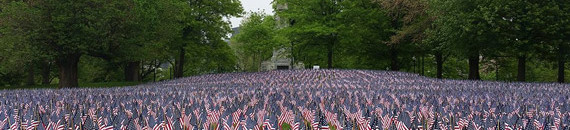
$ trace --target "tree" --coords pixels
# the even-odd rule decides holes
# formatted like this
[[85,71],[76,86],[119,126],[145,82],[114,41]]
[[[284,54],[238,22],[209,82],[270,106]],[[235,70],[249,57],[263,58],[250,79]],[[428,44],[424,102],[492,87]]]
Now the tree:
[[[37,41],[33,39],[38,33],[32,29],[39,27],[33,23],[38,23],[38,10],[34,8],[38,4],[28,1],[29,2],[19,1],[4,1],[0,6],[0,47],[3,49],[0,53],[0,76],[7,78],[17,75],[26,75],[27,79],[25,84],[31,85],[35,84],[36,63],[42,59],[47,58],[34,50],[38,49],[29,44]],[[11,82],[17,80],[11,80],[9,84],[16,85],[21,85],[16,82]],[[25,70],[21,68],[26,68]]]
[[486,22],[489,12],[485,12],[484,7],[486,8],[492,2],[488,0],[464,1],[445,1],[433,0],[432,2],[433,7],[440,15],[436,16],[437,18],[434,23],[439,34],[444,35],[443,43],[454,53],[467,58],[469,62],[469,70],[468,79],[477,80],[481,79],[479,71],[479,65],[481,54],[490,54],[499,47],[497,39],[497,30],[491,27],[492,23]]
[[184,67],[186,59],[187,50],[189,50],[189,44],[211,44],[221,40],[230,32],[229,23],[223,19],[232,16],[239,16],[243,11],[240,1],[236,0],[187,0],[188,6],[184,13],[184,19],[178,22],[182,23],[181,37],[168,44],[168,50],[175,55],[174,76],[176,78],[183,77],[185,71]]
[[[561,39],[561,38],[558,32],[562,31],[561,28],[563,24],[560,19],[564,15],[559,5],[562,3],[557,3],[554,1],[535,1],[513,0],[502,1],[497,0],[488,3],[488,5],[479,7],[480,17],[489,25],[485,27],[493,30],[490,32],[497,36],[498,45],[510,49],[501,50],[502,53],[510,54],[517,59],[518,66],[517,73],[517,81],[526,81],[527,61],[530,57],[537,53],[548,54],[549,43],[555,43]],[[547,55],[543,55],[538,58],[546,59]]]
[[425,30],[430,27],[433,18],[428,15],[427,10],[429,6],[426,0],[378,0],[378,2],[387,13],[390,18],[390,24],[393,29],[392,32],[393,34],[388,42],[386,42],[390,48],[390,56],[391,62],[390,69],[396,71],[400,69],[399,56],[399,47],[406,46],[403,44],[420,43],[425,36],[424,35]]
[[[26,9],[33,10],[36,12],[22,17],[29,18],[29,22],[22,23],[17,20],[6,21],[6,24],[11,24],[20,23],[7,28],[12,29],[22,28],[21,30],[32,32],[26,37],[18,38],[28,41],[26,45],[33,49],[33,52],[47,59],[53,59],[58,67],[59,73],[59,88],[78,87],[78,64],[81,56],[87,55],[102,58],[109,61],[120,59],[129,59],[123,57],[129,57],[139,53],[133,50],[140,46],[147,46],[144,43],[149,41],[145,34],[161,32],[155,28],[169,28],[165,26],[151,26],[145,29],[146,25],[170,25],[165,23],[158,24],[154,21],[148,19],[164,14],[158,14],[151,9],[141,10],[134,10],[142,6],[144,1],[115,1],[111,2],[97,0],[77,1],[72,2],[54,1],[30,1],[22,7],[17,7],[17,9]],[[5,12],[10,14],[4,15],[5,18],[19,12]],[[18,36],[14,32],[7,37]],[[174,0],[165,3],[172,4],[176,4]],[[169,7],[169,9],[178,10],[181,8],[174,8]],[[178,4],[184,4],[184,2],[178,2]],[[148,22],[140,22],[144,20]]]
[[174,39],[181,39],[181,34],[180,33],[184,24],[180,22],[185,19],[184,13],[189,10],[186,2],[178,0],[157,1],[147,0],[134,1],[135,8],[132,11],[128,12],[129,18],[132,18],[131,22],[126,23],[130,26],[125,31],[131,32],[128,35],[129,39],[125,39],[126,44],[122,47],[121,51],[115,54],[115,59],[124,65],[124,75],[126,81],[142,81],[143,75],[140,69],[143,64],[143,61],[163,61],[170,58],[170,56],[164,48],[167,48],[168,44],[174,42]]
[[290,26],[286,28],[290,35],[290,39],[295,39],[303,42],[304,43],[315,44],[325,46],[326,50],[327,63],[327,68],[333,68],[333,59],[335,46],[339,43],[338,30],[337,26],[339,23],[338,15],[341,11],[341,0],[285,0],[281,1],[278,1],[277,4],[286,4],[287,9],[276,13],[281,17],[290,20]]
[[487,20],[488,22],[495,23],[493,27],[501,31],[502,36],[501,39],[506,41],[513,52],[518,61],[517,81],[526,81],[527,59],[529,55],[535,52],[541,52],[537,49],[544,49],[540,46],[548,42],[554,42],[552,41],[547,41],[554,38],[552,37],[548,38],[550,32],[546,29],[549,29],[549,23],[555,22],[555,19],[545,14],[549,14],[554,11],[552,7],[553,2],[543,1],[528,1],[516,0],[518,1],[495,2],[491,5],[497,6],[502,8],[487,8],[488,12],[492,12]]
[[570,3],[561,1],[556,1],[558,6],[558,10],[556,12],[557,16],[557,23],[551,26],[555,28],[552,32],[559,35],[555,35],[559,37],[559,41],[557,41],[558,45],[557,46],[558,51],[557,54],[558,69],[557,76],[558,76],[557,80],[560,84],[565,82],[565,65],[570,57],[569,51],[570,47]]
[[39,8],[41,11],[41,27],[37,29],[42,35],[38,38],[41,42],[35,43],[32,45],[44,48],[45,53],[55,57],[55,62],[58,67],[59,73],[59,88],[78,87],[77,77],[78,71],[78,65],[80,57],[84,55],[89,55],[109,59],[124,42],[123,41],[128,26],[125,22],[129,20],[126,16],[127,12],[131,11],[132,7],[132,1],[116,1],[110,2],[94,0],[89,1],[73,2],[51,1],[44,1]]
[[[380,5],[371,0],[344,1],[338,0],[281,0],[275,2],[277,11],[276,15],[287,25],[282,30],[290,41],[294,43],[294,56],[302,56],[298,58],[308,62],[322,61],[322,59],[326,59],[327,68],[337,68],[333,65],[341,65],[352,66],[355,59],[374,59],[369,55],[377,53],[377,50],[369,51],[372,48],[367,48],[383,42],[387,39],[389,26],[385,12],[381,10]],[[336,62],[333,62],[334,59],[343,59]],[[379,48],[371,47],[375,49]]]
[[[235,42],[232,43],[235,50],[241,52],[240,58],[241,64],[246,64],[251,63],[248,68],[243,68],[251,71],[258,71],[261,67],[261,62],[271,57],[273,50],[283,48],[284,46],[283,42],[277,41],[277,30],[275,18],[273,16],[267,15],[261,12],[251,12],[248,17],[243,20],[240,26],[240,31],[237,35],[233,36]],[[248,59],[252,59],[250,63]],[[247,65],[241,65],[245,67]]]

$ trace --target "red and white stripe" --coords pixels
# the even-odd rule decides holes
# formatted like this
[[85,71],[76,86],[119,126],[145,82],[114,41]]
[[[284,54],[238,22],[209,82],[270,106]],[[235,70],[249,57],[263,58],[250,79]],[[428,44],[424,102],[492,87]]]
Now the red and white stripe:
[[54,126],[56,130],[64,130],[65,128],[66,127],[62,124],[60,125],[61,120],[60,120],[54,125],[56,126]]
[[[246,128],[247,125],[246,120],[242,120],[240,123],[243,128],[247,130],[247,126]],[[238,128],[237,126],[236,128]]]
[[115,128],[112,126],[107,126],[105,127],[104,127],[100,130],[113,130]]
[[535,127],[540,130],[544,129],[544,125],[537,120],[535,119],[533,123],[534,123]]
[[124,124],[124,119],[121,123],[120,130],[127,130],[127,126],[125,125]]
[[299,130],[300,124],[299,122],[296,122],[294,125],[292,130]]
[[228,125],[227,120],[228,117],[224,118],[222,118],[223,122],[223,126],[224,130],[231,130],[231,127]]
[[163,123],[158,123],[153,126],[152,130],[160,130],[160,128],[164,125],[164,121]]
[[172,117],[166,117],[167,122],[165,123],[163,127],[164,127],[164,130],[173,130],[173,122]]
[[27,126],[26,130],[32,130],[36,128],[38,125],[39,127],[39,123],[41,122],[32,120],[28,126]]
[[481,130],[482,128],[482,126],[480,126],[474,122],[472,122],[473,126],[475,130]]
[[266,128],[271,129],[269,130],[274,130],[277,128],[273,128],[270,123],[268,118],[267,120],[266,118],[265,122],[263,122],[263,127]]
[[505,130],[514,130],[509,124],[505,123],[504,122],[505,126]]
[[15,121],[10,127],[11,130],[17,130],[19,128],[19,124],[18,121]]
[[4,129],[4,127],[6,124],[8,120],[7,116],[1,123],[0,121],[0,129]]
[[387,115],[383,116],[385,117],[381,117],[381,121],[383,129],[387,129],[391,126],[392,122],[391,117],[390,117]]
[[318,130],[319,129],[318,125],[319,127],[319,123],[317,122],[313,122],[311,125],[313,129]]
[[397,127],[396,125],[397,130],[409,130],[406,125],[402,122],[401,121],[397,121]]
[[19,128],[19,114],[18,116],[19,111],[18,109],[14,109],[14,113],[13,116],[15,120],[14,122],[10,127],[11,130],[15,130]]

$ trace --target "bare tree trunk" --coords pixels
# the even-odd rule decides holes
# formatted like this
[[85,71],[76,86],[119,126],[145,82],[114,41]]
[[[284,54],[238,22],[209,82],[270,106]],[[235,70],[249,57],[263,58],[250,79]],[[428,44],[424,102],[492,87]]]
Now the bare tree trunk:
[[438,79],[442,79],[443,78],[442,74],[443,70],[443,57],[442,52],[438,51],[435,54],[437,70],[436,69],[437,73],[436,71],[436,76]]
[[175,62],[174,78],[179,78],[183,77],[184,68],[185,60],[185,52],[184,48],[181,48],[179,51],[179,55]]
[[499,67],[498,58],[495,64],[495,77],[496,79],[494,80],[499,81]]
[[334,49],[333,51],[334,42],[333,44],[329,44],[327,48],[328,52],[327,56],[328,60],[327,61],[328,69],[332,69],[333,67],[333,53]]
[[425,60],[424,62],[425,58],[423,54],[421,57],[421,68],[422,66],[421,70],[421,72],[422,70],[421,75],[425,75]]
[[480,80],[481,78],[480,79],[479,68],[479,56],[477,55],[472,55],[474,56],[469,56],[468,60],[469,62],[469,70],[468,79],[473,80]]
[[59,58],[57,61],[57,63],[59,70],[59,84],[58,88],[74,88],[78,87],[78,63],[81,55],[77,54],[70,54]]
[[51,80],[50,76],[51,70],[51,65],[49,61],[44,61],[41,63],[41,67],[42,71],[41,69],[42,83],[40,84],[45,85],[50,84]]
[[565,62],[566,51],[567,51],[562,44],[563,43],[560,43],[558,48],[558,77],[557,81],[560,83],[564,83],[565,81],[565,66],[566,60]]
[[518,61],[518,66],[517,81],[523,82],[527,79],[525,78],[526,72],[526,58],[527,60],[526,56],[522,55],[524,56],[521,56],[517,57]]
[[396,45],[390,45],[391,47],[390,46],[390,51],[391,65],[390,70],[395,71],[399,71],[400,69],[398,57],[398,51],[396,47],[394,46]]
[[[262,65],[263,57],[262,55],[258,55],[258,59],[257,57],[258,61],[258,65],[257,63],[258,67],[259,72],[260,71],[264,71],[260,69],[262,69]],[[261,54],[261,52],[258,52],[258,54]]]
[[258,67],[256,61],[257,63],[257,55],[255,54],[254,53],[252,59],[251,70],[249,71],[253,72],[260,71],[260,68]]
[[31,63],[26,67],[28,67],[27,72],[27,78],[26,85],[30,86],[35,85],[35,70],[34,66],[35,67],[33,63]]
[[140,61],[136,61],[134,62],[129,62],[126,64],[124,72],[125,78],[126,81],[133,82],[140,81],[139,71],[140,65]]
[[157,77],[156,74],[157,76],[156,72],[157,70],[155,69],[159,67],[158,66],[157,64],[160,64],[156,61],[158,60],[154,60],[153,62],[153,66],[151,67],[154,67],[153,72],[153,82],[154,82],[158,81],[156,79]]

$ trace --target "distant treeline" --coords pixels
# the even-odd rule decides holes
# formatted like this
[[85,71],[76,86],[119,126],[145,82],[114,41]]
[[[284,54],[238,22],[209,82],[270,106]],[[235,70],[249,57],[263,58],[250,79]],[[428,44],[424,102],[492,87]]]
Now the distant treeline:
[[570,57],[570,2],[562,0],[531,1],[525,0],[472,0],[468,1],[426,0],[274,0],[275,16],[258,13],[249,13],[241,25],[240,32],[229,41],[225,40],[231,31],[227,18],[245,14],[239,0],[129,0],[119,1],[97,0],[70,1],[52,0],[0,0],[0,86],[13,86],[58,83],[61,88],[78,86],[78,82],[156,81],[200,74],[248,71],[258,71],[262,62],[271,58],[273,50],[285,47],[294,62],[303,61],[306,66],[319,65],[330,68],[389,70],[412,72],[439,78],[545,82],[569,82],[569,68],[565,65]]
[[562,0],[532,1],[522,0],[378,0],[275,0],[274,5],[276,12],[274,16],[261,13],[251,13],[241,26],[240,33],[231,40],[238,44],[233,47],[237,50],[238,64],[247,70],[256,71],[261,61],[266,60],[274,48],[288,48],[295,60],[304,62],[306,66],[319,65],[330,68],[374,69],[412,72],[431,77],[459,79],[543,82],[563,82],[568,80],[569,68],[564,64],[568,63],[570,47],[570,2]]

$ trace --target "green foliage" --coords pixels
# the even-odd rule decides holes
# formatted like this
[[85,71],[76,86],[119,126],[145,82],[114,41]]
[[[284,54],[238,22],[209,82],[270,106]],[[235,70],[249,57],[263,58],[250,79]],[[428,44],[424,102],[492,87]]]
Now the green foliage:
[[85,83],[100,82],[117,82],[124,81],[123,70],[123,69],[116,67],[116,66],[121,63],[106,61],[104,59],[88,56],[83,56],[85,57],[81,57],[80,61],[79,72],[79,77],[78,81],[81,82]]
[[[517,81],[518,57],[526,57],[526,79],[532,82],[552,82],[557,76],[558,63],[566,64],[570,58],[570,2],[560,1],[492,0],[451,1],[443,0],[274,0],[275,16],[256,12],[249,13],[241,25],[240,33],[226,42],[230,27],[226,18],[244,14],[239,0],[137,0],[115,1],[96,0],[74,1],[38,0],[19,1],[3,0],[0,4],[0,86],[21,86],[27,77],[38,83],[38,77],[53,79],[53,83],[69,79],[51,78],[60,74],[78,62],[79,82],[116,82],[126,80],[128,63],[141,63],[134,67],[143,81],[165,80],[173,78],[173,72],[182,72],[183,76],[241,71],[258,71],[262,62],[269,59],[276,50],[292,54],[285,56],[305,63],[308,67],[314,65],[351,69],[393,69],[422,74],[432,77],[436,76],[436,55],[442,56],[444,78],[463,79],[468,77],[467,57],[481,57],[479,71],[483,80]],[[177,70],[176,63],[182,63],[183,70]],[[563,71],[569,74],[568,64]],[[570,76],[565,76],[567,82]]]
[[204,74],[219,73],[234,72],[236,69],[236,57],[229,46],[227,42],[221,41],[216,42],[218,43],[210,43],[213,45],[207,46],[193,44],[188,46],[194,50],[188,53],[190,56],[188,60],[190,62],[185,66],[188,68],[185,72],[185,75],[199,75]]
[[[143,0],[112,1],[96,0],[80,1],[32,0],[30,1],[2,1],[0,16],[0,45],[3,51],[0,52],[0,73],[4,77],[14,73],[22,75],[21,69],[10,68],[16,66],[21,67],[28,64],[38,62],[54,62],[61,67],[74,71],[72,66],[64,66],[79,62],[80,80],[90,82],[123,80],[122,67],[125,63],[145,61],[168,61],[177,53],[173,51],[183,48],[193,51],[198,48],[185,47],[189,44],[209,46],[207,50],[197,50],[202,53],[215,52],[214,56],[209,59],[207,64],[209,68],[200,72],[226,72],[233,70],[234,59],[223,39],[229,31],[229,23],[223,19],[241,14],[242,10],[240,2],[236,0],[197,1],[193,0],[167,0],[163,1]],[[37,69],[46,68],[46,66],[41,66]],[[205,58],[205,54],[198,54]],[[88,58],[80,58],[88,55]]]
[[274,50],[282,48],[286,46],[286,39],[279,37],[277,29],[277,24],[273,16],[267,15],[261,12],[251,12],[242,22],[239,29],[239,33],[233,37],[230,43],[234,50],[237,55],[239,66],[242,70],[249,71],[258,71],[260,67],[262,61],[267,60],[271,57]]
[[[140,84],[139,82],[100,82],[98,83],[80,83],[79,86],[81,88],[102,88],[117,87],[134,86]],[[25,86],[0,86],[0,90],[5,89],[53,89],[57,88],[57,84],[49,84],[47,85],[43,85]]]
[[359,68],[363,69],[382,68],[377,66],[382,64],[382,47],[378,44],[383,44],[391,34],[390,32],[391,28],[387,17],[381,7],[372,0],[342,1],[331,0],[327,1],[309,0],[282,0],[276,1],[277,7],[285,5],[287,9],[280,10],[276,14],[285,25],[280,31],[292,42],[293,48],[293,57],[309,66],[315,65],[319,65],[323,66],[329,63],[328,58],[332,58],[332,65],[336,68]]
[[21,1],[4,1],[0,6],[0,86],[9,85],[20,85],[24,80],[25,70],[21,68],[30,68],[33,61],[43,58],[41,54],[37,52],[37,49],[29,44],[36,41],[32,38],[38,33],[31,29],[39,27],[37,25],[31,24],[37,22],[37,14],[40,12],[31,5]]
[[292,126],[291,125],[287,123],[283,123],[281,127],[283,130],[292,130]]

